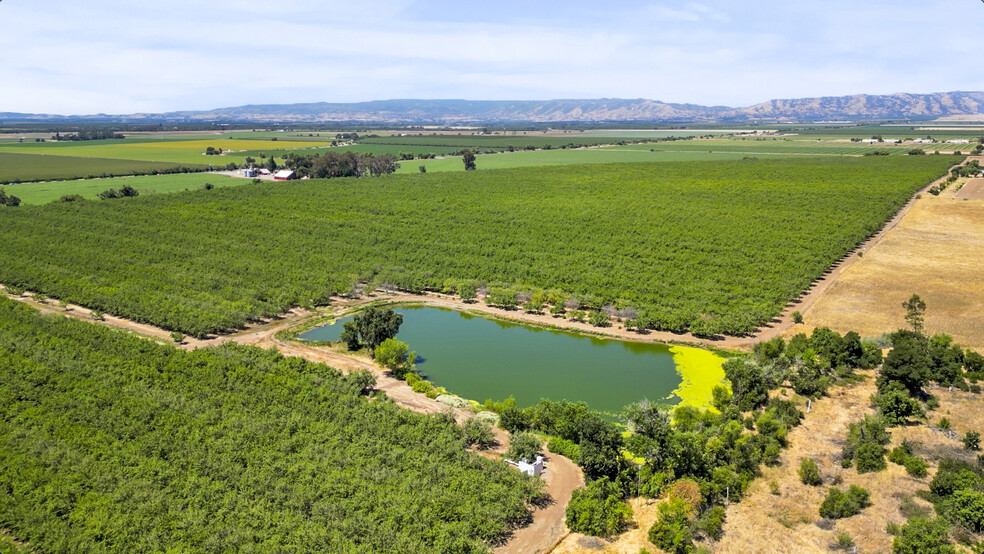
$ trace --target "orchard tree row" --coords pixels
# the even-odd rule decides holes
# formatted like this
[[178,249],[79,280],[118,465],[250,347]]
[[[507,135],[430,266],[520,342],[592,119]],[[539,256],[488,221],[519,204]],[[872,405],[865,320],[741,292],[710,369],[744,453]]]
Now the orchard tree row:
[[424,416],[398,408],[383,395],[368,401],[374,382],[368,371],[344,376],[329,367],[251,347],[232,345],[186,352],[82,321],[40,314],[23,304],[0,298],[0,527],[38,552],[285,551],[380,552],[486,552],[529,516],[529,504],[542,498],[541,482],[465,450],[466,438],[450,416]]
[[[523,293],[531,297],[547,291],[589,313],[607,306],[630,313],[636,327],[714,335],[751,333],[774,317],[834,263],[884,224],[916,190],[943,173],[959,158],[927,156],[897,159],[840,158],[621,164],[417,175],[386,175],[373,179],[310,180],[272,187],[267,183],[100,202],[73,202],[0,210],[0,282],[196,336],[222,331],[299,306],[327,303],[332,295],[383,285],[408,291],[486,289],[490,295]],[[337,171],[353,167],[340,157]]]

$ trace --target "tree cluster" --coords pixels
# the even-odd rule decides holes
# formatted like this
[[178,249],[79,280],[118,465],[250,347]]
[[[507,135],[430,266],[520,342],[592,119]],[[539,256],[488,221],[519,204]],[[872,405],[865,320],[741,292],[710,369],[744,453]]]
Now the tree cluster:
[[7,194],[6,191],[0,188],[0,206],[4,206],[15,207],[20,205],[21,201],[17,196]]
[[74,134],[61,135],[59,131],[51,137],[52,140],[61,141],[86,141],[95,140],[118,139],[125,139],[124,135],[109,129],[82,129]]
[[[403,321],[403,316],[390,309],[381,309],[375,306],[369,306],[345,323],[341,341],[346,343],[350,350],[356,350],[362,347],[367,348],[371,356],[376,357],[376,349],[386,341],[396,336]],[[395,341],[384,350],[388,363],[403,363],[407,356],[406,352],[399,353],[400,345],[407,347],[403,342]]]
[[125,185],[118,190],[114,189],[111,189],[98,193],[97,197],[104,200],[109,199],[115,199],[139,196],[139,192],[133,187],[129,185]]

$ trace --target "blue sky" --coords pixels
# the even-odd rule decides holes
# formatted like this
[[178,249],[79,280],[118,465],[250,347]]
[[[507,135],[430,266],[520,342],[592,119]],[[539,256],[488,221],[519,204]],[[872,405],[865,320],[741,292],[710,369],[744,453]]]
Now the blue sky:
[[471,2],[391,0],[333,1],[177,0],[142,2],[110,0],[1,0],[0,9],[0,112],[123,113],[202,109],[260,103],[345,102],[399,98],[528,99],[620,97],[742,107],[770,99],[863,93],[926,92],[984,89],[977,29],[984,18],[984,2],[973,0],[890,0],[642,2],[518,1]]

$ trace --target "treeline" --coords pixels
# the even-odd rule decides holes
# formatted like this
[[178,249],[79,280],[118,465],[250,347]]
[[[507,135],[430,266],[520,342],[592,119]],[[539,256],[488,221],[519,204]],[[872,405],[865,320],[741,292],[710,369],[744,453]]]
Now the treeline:
[[95,140],[118,139],[124,139],[125,136],[110,129],[90,128],[92,129],[80,129],[77,133],[62,135],[58,131],[50,139],[60,141],[86,141]]
[[957,167],[951,168],[950,173],[946,180],[932,187],[929,191],[932,194],[937,196],[962,177],[971,177],[981,175],[982,168],[977,160],[972,160],[965,164]]
[[[284,187],[248,185],[211,190],[208,196],[191,192],[98,203],[59,203],[8,210],[1,219],[0,282],[195,336],[228,330],[293,307],[327,303],[330,297],[369,286],[457,293],[486,289],[493,304],[500,297],[518,299],[517,293],[574,301],[581,316],[609,306],[642,329],[697,332],[705,335],[750,333],[769,320],[856,245],[876,232],[914,192],[947,170],[952,158],[926,156],[899,158],[840,158],[598,165],[385,177],[385,187],[355,179],[311,180]],[[330,174],[370,171],[356,156],[340,153],[316,158],[311,169]]]
[[[185,165],[175,165],[169,167],[167,166],[144,170],[131,170],[120,173],[103,171],[98,173],[91,173],[69,177],[49,177],[30,179],[19,178],[13,179],[0,179],[0,184],[77,180],[131,176],[164,175],[187,173],[207,172],[215,170],[217,167],[200,165],[191,166]],[[233,162],[222,167],[229,170],[237,169],[239,166]]]
[[367,401],[374,379],[365,371],[345,377],[329,367],[255,348],[232,345],[186,352],[77,320],[41,315],[25,305],[4,299],[0,303],[0,527],[39,552],[263,551],[346,552],[486,552],[529,515],[528,504],[541,498],[541,483],[506,466],[467,452],[462,431],[449,416],[425,416],[405,411],[380,396]]
[[[283,167],[295,171],[298,177],[323,178],[378,176],[394,173],[400,166],[397,156],[388,153],[380,154],[349,152],[328,151],[309,155],[292,152],[283,155],[279,164],[274,157],[267,158],[261,165],[272,172]],[[245,164],[238,166],[234,163],[229,163],[229,168],[249,167],[257,161],[248,157]]]

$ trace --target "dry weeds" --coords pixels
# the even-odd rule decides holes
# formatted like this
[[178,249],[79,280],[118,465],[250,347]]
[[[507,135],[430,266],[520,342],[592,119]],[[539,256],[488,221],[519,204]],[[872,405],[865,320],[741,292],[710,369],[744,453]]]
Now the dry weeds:
[[902,302],[916,292],[927,302],[926,328],[929,333],[943,332],[953,336],[958,343],[976,349],[984,349],[984,199],[955,199],[952,187],[938,197],[926,195],[915,203],[896,228],[889,231],[883,239],[854,264],[803,314],[807,327],[827,326],[840,332],[855,330],[864,336],[879,335],[904,326]]

